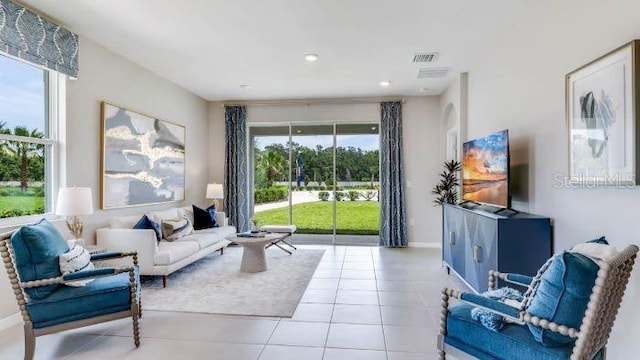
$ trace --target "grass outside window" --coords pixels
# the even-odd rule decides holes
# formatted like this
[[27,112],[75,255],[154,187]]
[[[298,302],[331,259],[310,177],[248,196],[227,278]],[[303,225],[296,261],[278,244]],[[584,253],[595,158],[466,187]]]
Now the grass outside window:
[[[375,201],[344,201],[336,203],[337,218],[336,234],[363,235],[379,235],[379,203]],[[333,234],[333,201],[320,201],[293,205],[293,224],[297,225],[297,233],[316,234]],[[289,207],[284,207],[255,213],[254,218],[259,225],[274,224],[289,224]]]

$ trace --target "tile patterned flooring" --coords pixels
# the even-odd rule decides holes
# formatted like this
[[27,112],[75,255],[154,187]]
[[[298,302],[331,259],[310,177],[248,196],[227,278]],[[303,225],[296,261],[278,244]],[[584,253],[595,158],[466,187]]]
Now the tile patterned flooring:
[[[435,359],[440,306],[440,289],[445,286],[464,289],[464,285],[452,275],[448,277],[440,262],[440,250],[419,248],[395,249],[355,246],[302,245],[303,248],[322,248],[326,251],[292,319],[168,312],[146,311],[141,322],[141,347],[135,350],[131,334],[131,320],[121,320],[37,338],[36,359],[183,359],[282,360],[293,359],[316,360],[414,360]],[[22,326],[16,326],[0,333],[0,359],[23,359]]]

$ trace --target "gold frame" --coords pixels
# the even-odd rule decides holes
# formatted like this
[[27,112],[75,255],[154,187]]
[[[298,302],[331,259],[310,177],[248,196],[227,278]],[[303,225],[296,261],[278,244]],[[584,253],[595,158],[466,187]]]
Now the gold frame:
[[184,132],[184,142],[185,146],[184,153],[184,176],[183,181],[185,192],[187,188],[187,150],[187,131],[186,126],[175,122],[165,120],[155,116],[105,101],[101,101],[100,109],[101,127],[101,145],[100,149],[101,153],[100,170],[100,189],[101,193],[100,200],[100,206],[102,210],[116,209],[154,205],[161,204],[184,202],[186,198],[186,193],[183,193],[183,198],[181,199],[159,202],[139,204],[118,206],[106,206],[105,197],[106,192],[105,185],[105,159],[106,155],[105,148],[106,143],[105,139],[106,135],[106,128],[105,107],[108,105],[144,116],[152,119],[161,121],[182,128]]
[[[570,87],[572,83],[572,76],[590,67],[595,65],[613,55],[630,47],[631,55],[631,93],[630,97],[631,103],[631,109],[633,141],[633,148],[632,155],[634,156],[632,173],[635,179],[615,184],[622,185],[635,186],[638,182],[637,178],[640,167],[640,146],[636,143],[640,137],[640,128],[638,121],[640,118],[640,92],[636,88],[640,83],[639,74],[640,76],[640,40],[636,39],[629,42],[587,63],[572,71],[565,76],[565,117],[566,121],[568,142],[567,143],[568,156],[567,173],[567,179],[573,182],[574,178],[572,171],[571,139],[572,119],[571,120],[573,102],[570,93]],[[595,178],[590,177],[585,180],[596,179],[595,185],[615,185]]]

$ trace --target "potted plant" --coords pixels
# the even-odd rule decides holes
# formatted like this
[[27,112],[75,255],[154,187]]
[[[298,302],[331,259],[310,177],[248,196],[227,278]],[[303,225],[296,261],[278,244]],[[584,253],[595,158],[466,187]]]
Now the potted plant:
[[457,187],[459,186],[459,182],[457,174],[461,169],[461,165],[459,161],[452,160],[444,162],[444,169],[440,174],[440,182],[432,189],[432,193],[436,196],[434,200],[435,206],[445,204],[456,204],[458,200],[458,196]]

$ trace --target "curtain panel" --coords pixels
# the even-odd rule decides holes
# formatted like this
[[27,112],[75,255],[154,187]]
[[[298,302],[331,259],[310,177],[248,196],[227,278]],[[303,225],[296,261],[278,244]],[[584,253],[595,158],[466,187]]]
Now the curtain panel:
[[380,180],[380,245],[388,247],[408,247],[406,215],[405,180],[403,157],[402,130],[402,102],[381,102],[381,123],[380,130],[381,142],[380,155],[381,159]]
[[249,221],[248,216],[249,212],[247,166],[246,125],[246,108],[243,106],[225,106],[225,128],[226,140],[224,186],[224,209],[228,216],[231,223],[236,226],[238,232],[249,231]]
[[77,79],[79,70],[78,65],[78,35],[42,17],[38,14],[8,0],[0,0],[0,51],[38,66],[47,68],[67,75]]

